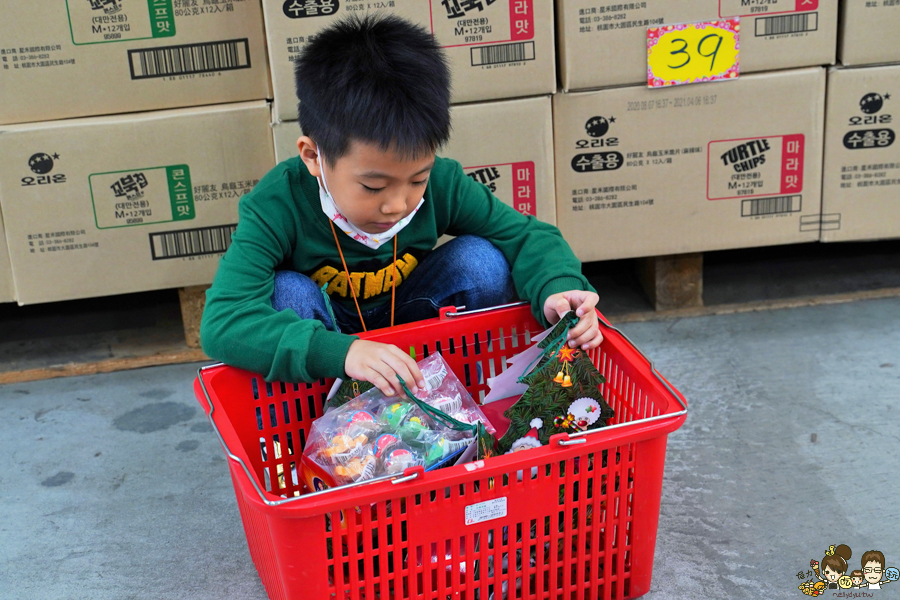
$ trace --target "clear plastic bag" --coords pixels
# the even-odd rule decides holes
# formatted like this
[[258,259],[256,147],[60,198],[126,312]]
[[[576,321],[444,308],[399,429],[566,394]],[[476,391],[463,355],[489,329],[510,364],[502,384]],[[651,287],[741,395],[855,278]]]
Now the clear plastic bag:
[[364,481],[380,476],[402,473],[405,469],[419,465],[429,468],[443,463],[475,441],[474,425],[480,422],[491,435],[495,431],[474,400],[439,354],[433,354],[417,363],[427,384],[413,397],[386,396],[374,388],[327,412],[313,423],[301,463],[307,483],[318,477],[327,487]]

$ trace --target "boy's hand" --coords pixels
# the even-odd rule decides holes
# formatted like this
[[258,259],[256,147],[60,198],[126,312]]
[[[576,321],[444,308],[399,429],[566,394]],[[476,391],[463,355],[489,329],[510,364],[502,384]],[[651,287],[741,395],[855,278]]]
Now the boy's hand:
[[424,379],[414,359],[394,345],[362,340],[357,340],[352,343],[346,356],[344,368],[348,377],[372,383],[386,396],[392,396],[395,392],[400,395],[405,394],[396,375],[400,376],[414,395],[420,388],[425,388]]
[[551,325],[557,323],[566,312],[574,309],[580,321],[569,330],[568,345],[573,348],[578,347],[584,350],[589,350],[598,347],[604,338],[599,329],[598,317],[594,309],[600,298],[597,293],[586,291],[574,290],[551,295],[547,299],[543,308],[544,316]]

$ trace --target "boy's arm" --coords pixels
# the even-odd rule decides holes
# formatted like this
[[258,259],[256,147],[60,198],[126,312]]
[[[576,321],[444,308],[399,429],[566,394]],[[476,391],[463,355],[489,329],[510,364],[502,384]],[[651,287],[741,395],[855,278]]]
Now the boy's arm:
[[473,234],[489,240],[502,251],[510,265],[518,296],[531,301],[533,315],[546,326],[550,326],[542,312],[546,299],[553,294],[574,290],[596,291],[582,274],[580,262],[555,226],[539,221],[533,216],[525,216],[497,199],[487,187],[466,176],[458,162],[446,160],[446,168],[453,170],[441,179],[447,182],[446,189],[436,189],[435,194],[445,194],[451,208],[447,233],[451,235]]
[[298,215],[292,202],[268,193],[265,187],[256,189],[241,200],[239,207],[239,223],[230,247],[222,258],[212,286],[207,292],[207,299],[202,318],[200,336],[204,352],[212,358],[240,368],[263,374],[267,380],[312,382],[321,377],[345,377],[344,364],[349,345],[359,338],[330,331],[318,320],[301,319],[292,309],[277,312],[272,308],[271,299],[274,287],[274,270],[294,249]]

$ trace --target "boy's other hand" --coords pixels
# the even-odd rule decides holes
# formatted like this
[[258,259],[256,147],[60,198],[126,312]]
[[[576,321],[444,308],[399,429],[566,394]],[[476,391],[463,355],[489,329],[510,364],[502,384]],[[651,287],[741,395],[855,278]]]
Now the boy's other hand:
[[412,357],[393,345],[363,340],[357,340],[352,343],[346,356],[344,368],[348,377],[372,383],[386,396],[403,395],[404,393],[396,375],[400,376],[413,394],[425,386],[424,378],[415,361]]
[[543,309],[544,316],[551,325],[556,324],[565,313],[571,310],[575,310],[579,320],[577,324],[569,330],[568,345],[573,348],[578,347],[585,351],[598,347],[604,338],[599,329],[599,323],[595,308],[599,300],[598,294],[588,291],[574,290],[551,295],[546,300]]

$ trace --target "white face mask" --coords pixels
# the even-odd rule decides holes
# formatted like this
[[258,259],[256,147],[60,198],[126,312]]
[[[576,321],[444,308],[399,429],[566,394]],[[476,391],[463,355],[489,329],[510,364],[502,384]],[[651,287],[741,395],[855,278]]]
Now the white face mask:
[[317,163],[322,174],[322,183],[319,187],[319,192],[322,209],[332,222],[336,224],[343,232],[355,240],[373,249],[377,249],[393,238],[410,222],[424,202],[424,196],[412,212],[387,231],[376,234],[366,233],[355,226],[340,213],[327,187],[324,168],[321,159],[321,154],[317,148]]

